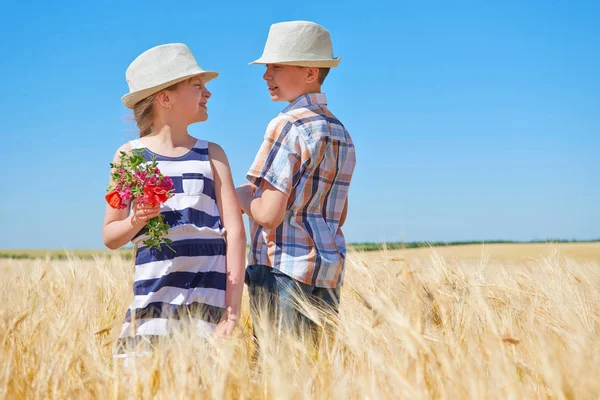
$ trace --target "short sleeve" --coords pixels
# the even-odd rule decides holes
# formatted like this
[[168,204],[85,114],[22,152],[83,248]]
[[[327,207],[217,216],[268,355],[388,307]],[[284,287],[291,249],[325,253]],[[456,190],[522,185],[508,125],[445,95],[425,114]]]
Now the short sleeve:
[[279,122],[269,124],[262,144],[257,154],[253,163],[246,176],[248,180],[259,188],[264,180],[272,185],[278,190],[287,194],[291,192],[293,185],[293,178],[300,168],[301,162],[301,153],[300,138],[297,130],[292,122],[283,120]]

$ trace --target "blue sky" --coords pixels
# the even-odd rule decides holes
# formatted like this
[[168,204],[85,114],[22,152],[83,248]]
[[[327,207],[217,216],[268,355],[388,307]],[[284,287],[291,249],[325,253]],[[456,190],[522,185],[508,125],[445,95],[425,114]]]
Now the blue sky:
[[4,167],[0,171],[2,182],[0,248],[102,248],[101,231],[109,164],[117,147],[136,136],[135,126],[119,98],[126,92],[125,71],[130,62],[144,50],[162,43],[185,42],[205,69],[219,70],[221,77],[210,83],[209,121],[191,126],[190,134],[219,143],[229,156],[235,183],[240,185],[260,143],[267,123],[286,105],[271,102],[262,79],[263,67],[247,65],[260,56],[271,23],[290,20],[309,20],[322,24],[331,31],[335,55],[343,56],[339,67],[331,72],[323,89],[328,96],[330,108],[344,122],[355,142],[358,160],[350,195],[350,209],[345,232],[349,241],[444,241],[467,240],[600,239],[600,24],[600,2],[507,1],[411,2],[374,1],[278,2],[119,2],[5,2],[0,13],[1,85],[0,109]]

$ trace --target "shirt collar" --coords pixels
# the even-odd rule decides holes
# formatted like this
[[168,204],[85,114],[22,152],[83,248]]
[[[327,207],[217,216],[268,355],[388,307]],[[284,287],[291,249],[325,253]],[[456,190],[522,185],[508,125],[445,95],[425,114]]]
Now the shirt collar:
[[299,97],[295,100],[290,103],[281,113],[285,113],[295,109],[302,108],[309,108],[312,106],[327,106],[327,101],[325,93],[308,93]]

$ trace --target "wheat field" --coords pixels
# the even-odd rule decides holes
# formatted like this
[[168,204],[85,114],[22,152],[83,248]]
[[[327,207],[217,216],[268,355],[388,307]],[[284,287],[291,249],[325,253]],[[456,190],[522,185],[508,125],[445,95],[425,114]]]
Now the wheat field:
[[600,399],[600,243],[550,245],[498,245],[387,251],[349,254],[339,320],[323,320],[317,312],[310,315],[329,330],[317,349],[296,338],[281,337],[268,330],[264,333],[265,345],[256,360],[246,297],[240,324],[232,339],[203,341],[183,332],[157,348],[150,357],[137,359],[135,367],[126,368],[112,357],[112,347],[132,295],[133,263],[116,255],[84,260],[73,257],[63,260],[0,260],[0,398],[65,399],[85,398],[230,399],[272,399],[336,398],[385,399]]

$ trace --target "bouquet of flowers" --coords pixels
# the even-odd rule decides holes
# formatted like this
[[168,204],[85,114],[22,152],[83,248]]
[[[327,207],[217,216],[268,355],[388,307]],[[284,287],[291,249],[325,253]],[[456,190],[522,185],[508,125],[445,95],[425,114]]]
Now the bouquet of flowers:
[[[146,162],[140,150],[133,149],[130,154],[121,150],[119,163],[111,163],[110,166],[113,171],[111,175],[113,183],[107,188],[108,194],[104,197],[112,208],[123,209],[127,207],[126,202],[134,199],[138,205],[149,205],[154,207],[167,201],[174,193],[173,181],[168,177],[163,175],[157,167],[157,162],[155,156],[151,162]],[[165,243],[168,248],[172,240],[164,238],[170,226],[164,223],[164,216],[160,215],[147,221],[145,226],[148,238],[142,243],[150,248],[154,247],[161,250],[161,243]]]

